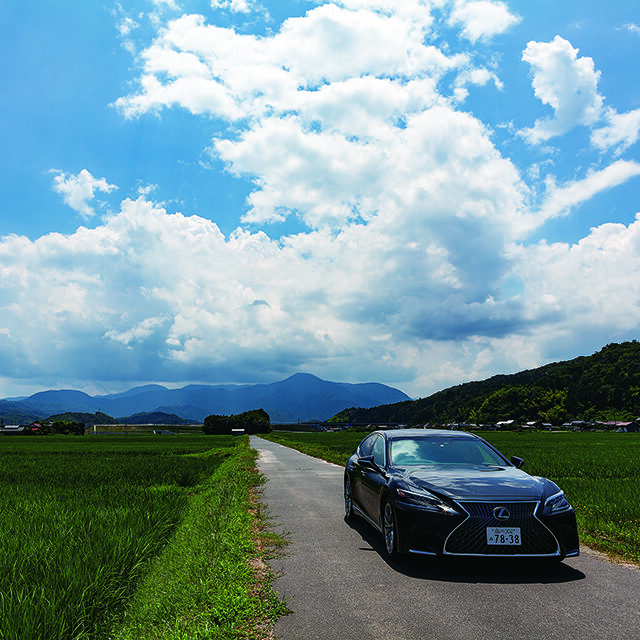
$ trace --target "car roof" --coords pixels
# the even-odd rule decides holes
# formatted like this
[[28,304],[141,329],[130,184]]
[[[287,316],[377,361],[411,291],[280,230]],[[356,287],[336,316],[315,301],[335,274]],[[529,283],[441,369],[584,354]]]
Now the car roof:
[[439,429],[423,429],[418,428],[414,429],[379,430],[375,432],[382,434],[386,439],[390,440],[398,438],[414,437],[423,438],[448,436],[446,437],[477,438],[474,434],[462,431],[458,431]]

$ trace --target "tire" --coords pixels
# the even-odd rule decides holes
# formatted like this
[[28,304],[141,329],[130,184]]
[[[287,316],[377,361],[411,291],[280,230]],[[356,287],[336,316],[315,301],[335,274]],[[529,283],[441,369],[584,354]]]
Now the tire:
[[399,559],[397,528],[397,521],[394,506],[390,498],[385,498],[382,509],[382,530],[385,549],[388,559],[395,560]]
[[351,521],[354,515],[353,508],[353,503],[351,489],[351,485],[349,477],[347,476],[344,483],[344,494],[345,514],[345,518],[347,521]]

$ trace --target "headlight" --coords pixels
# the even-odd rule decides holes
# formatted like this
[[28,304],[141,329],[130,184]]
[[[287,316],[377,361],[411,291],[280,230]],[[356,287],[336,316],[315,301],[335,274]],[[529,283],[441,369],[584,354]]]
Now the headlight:
[[571,510],[571,506],[568,501],[563,491],[557,493],[546,499],[544,507],[545,507],[545,512],[548,508],[550,514],[560,513]]
[[447,515],[456,515],[458,512],[452,507],[430,493],[413,491],[397,488],[397,493],[400,500],[407,503],[420,508],[424,510]]

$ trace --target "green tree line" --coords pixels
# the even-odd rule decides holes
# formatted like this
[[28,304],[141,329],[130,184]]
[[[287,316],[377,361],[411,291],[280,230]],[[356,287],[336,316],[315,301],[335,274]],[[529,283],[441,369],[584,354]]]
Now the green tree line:
[[247,434],[267,433],[271,431],[270,417],[268,413],[262,409],[257,409],[230,416],[213,414],[206,417],[204,421],[202,429],[205,434],[213,434],[217,435],[226,434],[231,434],[234,430],[241,429]]
[[82,422],[57,420],[56,421],[43,423],[37,428],[36,435],[55,435],[59,434],[70,435],[84,435],[85,431],[85,424]]

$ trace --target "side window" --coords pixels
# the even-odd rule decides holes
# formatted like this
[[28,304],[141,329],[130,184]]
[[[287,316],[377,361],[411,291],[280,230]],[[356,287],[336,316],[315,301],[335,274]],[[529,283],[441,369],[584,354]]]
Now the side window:
[[376,436],[372,435],[364,439],[361,443],[358,448],[358,456],[363,457],[368,456],[372,454],[372,450]]
[[378,436],[374,444],[372,452],[374,462],[380,467],[385,467],[385,441],[383,437]]

